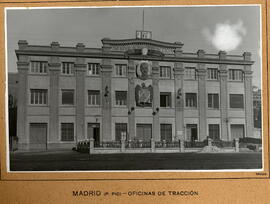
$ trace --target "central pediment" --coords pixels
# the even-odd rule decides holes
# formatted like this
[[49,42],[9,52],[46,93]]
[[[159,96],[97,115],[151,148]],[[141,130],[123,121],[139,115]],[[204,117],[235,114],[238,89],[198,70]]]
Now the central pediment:
[[117,51],[130,52],[130,50],[143,50],[141,49],[146,48],[149,50],[156,51],[160,52],[164,54],[174,54],[175,49],[181,49],[183,45],[183,43],[179,42],[172,43],[159,41],[150,39],[137,39],[139,38],[133,39],[129,39],[115,40],[107,38],[103,38],[102,41],[103,45],[108,45],[110,46],[112,51]]

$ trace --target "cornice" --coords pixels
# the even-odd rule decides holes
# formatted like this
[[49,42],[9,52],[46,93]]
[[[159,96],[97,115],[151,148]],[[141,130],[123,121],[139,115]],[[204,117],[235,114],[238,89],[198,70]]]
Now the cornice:
[[[141,56],[131,55],[133,56],[125,56],[124,52],[110,52],[106,53],[94,52],[71,52],[47,51],[25,50],[16,50],[16,54],[19,55],[45,56],[49,56],[70,57],[74,57],[93,58],[116,59],[137,60],[141,60]],[[189,57],[179,56],[181,57],[167,56],[166,55],[162,57],[152,56],[144,56],[144,60],[155,61],[179,62],[194,63],[218,64],[244,65],[250,65],[254,64],[254,61],[241,60],[227,59],[219,59],[207,58]]]

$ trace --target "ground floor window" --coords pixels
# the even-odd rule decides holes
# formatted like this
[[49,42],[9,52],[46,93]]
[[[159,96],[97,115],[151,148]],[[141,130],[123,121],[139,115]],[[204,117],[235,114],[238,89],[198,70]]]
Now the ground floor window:
[[214,140],[218,140],[220,139],[220,135],[219,124],[209,124],[209,137]]
[[61,141],[74,141],[74,123],[61,123]]
[[170,124],[162,124],[160,125],[161,131],[161,141],[165,140],[168,141],[172,141],[172,125]]
[[125,123],[115,123],[115,139],[116,141],[120,141],[122,137],[122,134],[124,137],[124,134],[126,138],[127,136],[127,124]]
[[137,124],[136,139],[146,141],[150,141],[152,137],[152,125],[150,124]]
[[238,138],[244,138],[244,125],[242,124],[231,124],[231,136],[232,140]]

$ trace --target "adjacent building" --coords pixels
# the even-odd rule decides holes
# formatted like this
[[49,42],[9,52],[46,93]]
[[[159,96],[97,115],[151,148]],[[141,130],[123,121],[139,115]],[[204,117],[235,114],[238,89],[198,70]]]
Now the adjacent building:
[[169,141],[181,140],[190,141],[202,141],[209,137],[226,141],[230,141],[236,138],[253,137],[252,61],[250,52],[246,52],[240,55],[228,55],[222,51],[217,54],[208,54],[203,50],[199,50],[195,53],[187,53],[182,50],[183,43],[179,42],[172,43],[158,41],[151,38],[152,33],[147,31],[137,31],[134,39],[115,40],[107,38],[102,39],[102,48],[88,48],[79,42],[75,47],[64,47],[53,41],[50,46],[29,45],[27,41],[20,40],[16,51],[19,86],[18,87],[18,112],[17,135],[20,149],[38,149],[71,148],[79,141],[94,138],[96,143],[103,141],[115,141],[123,139],[148,141],[152,138],[156,141],[164,140]]

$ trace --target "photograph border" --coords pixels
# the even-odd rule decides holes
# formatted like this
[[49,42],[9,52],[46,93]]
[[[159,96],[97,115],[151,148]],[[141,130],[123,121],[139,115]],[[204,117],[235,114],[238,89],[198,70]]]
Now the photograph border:
[[[247,6],[249,5],[254,6],[259,5],[261,9],[261,24],[260,29],[261,35],[260,40],[262,52],[261,64],[262,74],[261,72],[262,84],[262,127],[263,125],[262,131],[263,149],[262,153],[263,167],[262,169],[243,169],[231,170],[233,169],[225,170],[158,170],[118,171],[42,171],[29,171],[25,172],[9,171],[9,149],[8,140],[5,136],[3,144],[3,138],[1,138],[1,179],[4,180],[60,180],[134,180],[179,180],[194,179],[198,180],[203,179],[242,179],[247,178],[252,179],[269,178],[269,158],[268,152],[269,148],[268,129],[269,117],[267,113],[269,96],[268,93],[268,69],[266,65],[266,46],[267,48],[266,39],[266,5],[260,1],[255,4],[241,4],[237,3],[233,4],[229,1],[230,5],[224,4],[210,5],[211,6]],[[6,87],[7,81],[3,82],[5,89],[5,104],[7,104],[7,85]],[[195,6],[200,7],[209,5],[188,5],[172,5],[177,7]],[[7,52],[7,37],[5,32],[5,51]],[[8,124],[3,120],[7,134],[8,136]],[[132,6],[137,7],[141,2],[132,2]],[[5,30],[6,32],[6,8],[5,9]],[[148,5],[142,5],[138,7],[145,7],[143,6],[151,7],[152,4]],[[5,64],[7,69],[7,55],[6,53]],[[56,7],[47,7],[48,9],[59,8],[58,6]],[[132,176],[128,175],[123,178],[123,174],[128,174],[132,174]],[[5,77],[7,80],[7,70],[6,68]],[[162,7],[165,5],[159,5],[155,7]],[[5,113],[7,117],[7,109],[5,108]],[[4,143],[7,147],[2,148]],[[6,150],[3,155],[3,149],[7,149]],[[33,9],[43,9],[42,7]],[[124,2],[119,2],[116,4],[120,4]],[[166,5],[166,7],[170,7],[171,5]],[[102,176],[97,174],[106,174]],[[96,7],[104,7],[102,6],[93,6]],[[62,173],[66,175],[58,175]],[[124,5],[119,7],[125,7]],[[0,94],[3,94],[1,90]],[[5,162],[3,164],[3,158]],[[141,174],[147,174],[142,176]],[[68,6],[67,8],[72,8]],[[72,175],[74,173],[77,175]],[[2,48],[3,44],[1,44]],[[1,103],[2,107],[4,107]]]

